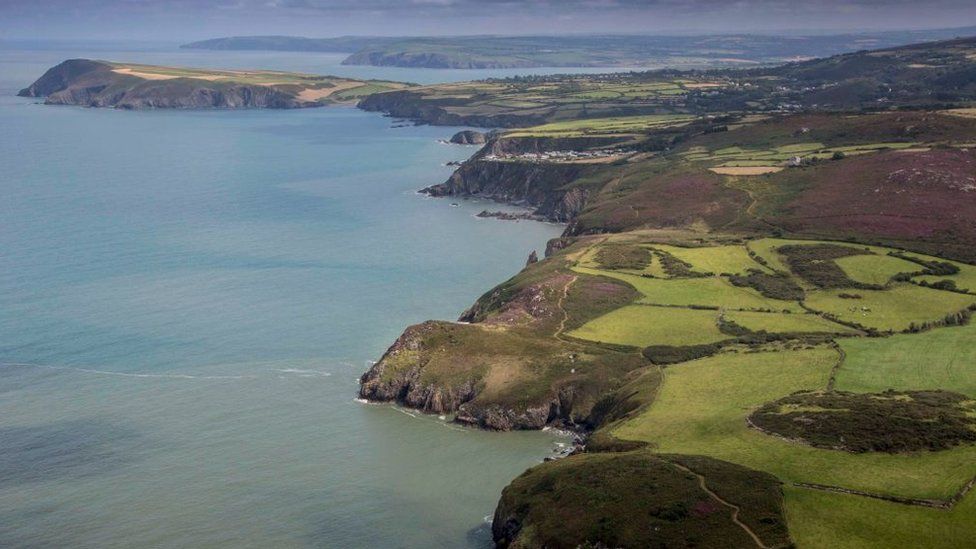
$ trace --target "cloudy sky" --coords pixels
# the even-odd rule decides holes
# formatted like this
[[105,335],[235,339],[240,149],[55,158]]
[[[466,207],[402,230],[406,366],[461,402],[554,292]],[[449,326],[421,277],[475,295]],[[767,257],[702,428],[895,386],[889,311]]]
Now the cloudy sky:
[[214,0],[0,0],[0,39],[124,39],[133,38],[181,41],[231,35],[280,34],[319,37],[356,34],[382,35],[507,34],[585,32],[730,32],[889,29],[976,26],[976,0],[682,0]]

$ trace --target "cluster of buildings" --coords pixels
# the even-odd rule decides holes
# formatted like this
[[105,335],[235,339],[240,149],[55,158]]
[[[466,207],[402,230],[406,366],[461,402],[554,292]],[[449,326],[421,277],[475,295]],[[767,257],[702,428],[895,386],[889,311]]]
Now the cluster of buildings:
[[481,158],[481,160],[488,161],[513,161],[536,162],[566,162],[597,159],[616,157],[624,153],[622,149],[594,149],[596,150],[578,151],[569,150],[565,151],[550,151],[535,153],[525,153],[506,155],[500,155],[490,154]]

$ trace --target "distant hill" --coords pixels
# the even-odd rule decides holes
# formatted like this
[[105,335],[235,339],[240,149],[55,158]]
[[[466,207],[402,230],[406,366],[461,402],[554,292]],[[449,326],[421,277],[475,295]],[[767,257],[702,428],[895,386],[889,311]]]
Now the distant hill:
[[429,68],[458,68],[463,69],[553,67],[637,67],[700,68],[745,67],[758,64],[774,64],[869,49],[877,49],[921,42],[943,40],[976,34],[976,27],[917,31],[895,31],[825,35],[698,35],[692,36],[646,35],[479,36],[431,37],[360,37],[312,38],[277,36],[259,36],[220,38],[183,45],[186,49],[305,51],[350,53],[343,64]]
[[395,38],[347,36],[331,38],[314,38],[283,36],[235,36],[198,41],[182,45],[182,49],[274,51],[298,51],[321,52],[352,53],[368,47],[377,47],[395,40]]

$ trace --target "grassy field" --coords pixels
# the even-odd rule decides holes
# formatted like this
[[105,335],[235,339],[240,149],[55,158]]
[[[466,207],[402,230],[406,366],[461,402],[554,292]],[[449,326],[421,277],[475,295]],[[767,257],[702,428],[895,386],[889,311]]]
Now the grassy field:
[[752,409],[797,391],[823,389],[839,356],[831,348],[816,348],[811,350],[725,354],[669,367],[665,371],[665,380],[656,401],[642,414],[614,429],[612,434],[621,439],[651,442],[659,452],[710,456],[774,474],[783,481],[816,483],[900,496],[945,498],[952,494],[976,474],[976,447],[971,446],[939,452],[902,455],[880,454],[851,454],[840,451],[819,449],[769,436],[749,428],[745,420]]
[[895,275],[901,273],[910,273],[922,269],[918,264],[900,258],[884,255],[859,255],[837,259],[836,262],[850,279],[867,284],[884,285]]
[[771,333],[834,333],[841,334],[854,332],[851,328],[832,322],[814,314],[798,313],[775,313],[740,311],[728,311],[723,314],[725,318],[753,331],[765,331]]
[[[959,268],[960,272],[954,275],[946,276],[928,276],[930,275],[915,277],[913,280],[926,282],[932,284],[944,280],[951,280],[958,289],[963,289],[967,290],[971,293],[976,293],[976,266],[955,262],[951,262]],[[917,257],[922,257],[928,259],[924,256],[918,256],[918,254],[908,254]]]
[[890,389],[900,390],[919,389],[946,389],[976,397],[976,325],[958,327],[940,328],[919,334],[901,334],[882,339],[846,339],[839,342],[847,356],[837,375],[837,389],[859,392],[878,392]]
[[796,303],[767,298],[750,288],[733,286],[726,278],[714,277],[672,279],[649,278],[611,271],[596,270],[579,267],[574,270],[582,273],[604,275],[624,281],[633,286],[642,296],[639,303],[662,305],[716,307],[732,309],[785,311],[783,310],[802,311]]
[[[908,284],[899,284],[883,291],[871,290],[829,290],[810,292],[805,302],[807,306],[817,311],[831,314],[842,320],[883,331],[891,330],[900,331],[906,330],[913,324],[920,324],[939,321],[947,315],[958,312],[976,302],[976,298],[962,294],[930,289]],[[843,294],[861,296],[857,299],[846,299],[839,296]]]
[[970,494],[951,510],[945,510],[911,506],[851,495],[831,493],[786,485],[784,489],[786,512],[792,538],[798,547],[814,549],[850,549],[906,547],[921,547],[937,549],[952,549],[971,546],[976,536],[976,497]]
[[[804,142],[763,148],[757,148],[734,146],[711,150],[701,146],[692,148],[680,154],[682,158],[688,161],[705,163],[712,168],[782,167],[795,158],[805,161],[827,160],[842,156],[852,156],[877,152],[885,150],[895,150],[916,149],[923,144],[912,142],[883,142],[831,147],[819,142]],[[742,172],[741,175],[759,175],[760,173],[751,174]],[[728,174],[735,175],[736,171]]]
[[592,341],[641,347],[657,344],[664,345],[690,345],[720,341],[729,337],[720,332],[717,326],[718,311],[640,305],[631,305],[616,310],[589,322],[579,328],[568,333],[569,336]]
[[[646,115],[644,116],[614,117],[563,121],[527,128],[506,133],[506,137],[560,137],[609,136],[633,136],[645,133],[649,130],[684,125],[696,118],[688,115]],[[615,92],[599,92],[605,97],[611,97]],[[587,96],[586,98],[596,98]]]
[[716,274],[727,273],[740,274],[752,269],[769,271],[751,258],[744,246],[736,245],[701,247],[684,247],[656,244],[654,248],[664,251],[692,265],[693,269],[700,272],[710,272]]

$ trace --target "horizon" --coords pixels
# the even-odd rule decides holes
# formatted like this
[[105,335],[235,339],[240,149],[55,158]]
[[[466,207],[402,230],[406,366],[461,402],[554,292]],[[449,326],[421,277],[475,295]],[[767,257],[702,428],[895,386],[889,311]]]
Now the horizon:
[[295,36],[317,38],[348,36],[411,37],[593,35],[811,35],[940,30],[976,26],[976,5],[958,0],[931,1],[921,14],[914,2],[899,2],[821,0],[797,6],[778,0],[746,0],[730,3],[702,0],[680,3],[669,0],[574,0],[559,4],[547,0],[515,1],[428,0],[351,2],[346,0],[167,0],[148,2],[137,0],[51,0],[40,4],[26,0],[9,0],[0,7],[0,41],[59,40],[138,41],[185,42],[232,36]]

